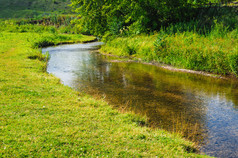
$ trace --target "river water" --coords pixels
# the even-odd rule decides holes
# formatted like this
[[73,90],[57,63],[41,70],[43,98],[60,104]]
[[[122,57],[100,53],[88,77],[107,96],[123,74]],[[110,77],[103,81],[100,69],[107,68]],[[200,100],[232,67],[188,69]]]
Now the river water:
[[179,132],[189,139],[196,142],[200,147],[201,152],[205,153],[210,156],[232,158],[238,157],[238,81],[230,80],[228,81],[200,75],[169,71],[155,66],[132,62],[117,62],[111,57],[102,55],[91,50],[96,49],[100,42],[84,44],[63,45],[55,47],[43,48],[43,53],[48,51],[50,55],[47,71],[61,79],[62,83],[75,89],[92,95],[103,96],[105,100],[120,110],[131,110],[140,115],[147,116],[148,120],[148,126],[165,129],[171,132]]

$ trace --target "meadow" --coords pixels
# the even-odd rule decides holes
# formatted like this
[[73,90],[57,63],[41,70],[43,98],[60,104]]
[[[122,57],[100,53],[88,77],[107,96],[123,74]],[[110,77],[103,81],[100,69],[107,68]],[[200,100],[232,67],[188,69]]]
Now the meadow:
[[[59,79],[51,75],[46,73],[47,60],[50,59],[48,55],[42,55],[40,47],[48,45],[56,45],[62,43],[87,42],[96,38],[92,36],[86,36],[78,34],[61,34],[57,29],[52,32],[52,27],[47,28],[42,26],[36,26],[33,28],[26,26],[31,29],[23,31],[17,31],[15,26],[8,26],[6,30],[0,32],[0,111],[0,156],[3,157],[99,157],[166,157],[205,157],[194,153],[196,150],[194,144],[185,140],[176,134],[171,134],[163,130],[155,129],[151,129],[145,126],[141,126],[142,122],[146,123],[146,118],[141,117],[131,113],[121,113],[110,106],[101,98],[95,99],[88,95],[77,92],[69,87],[62,85]],[[6,25],[6,21],[1,25]],[[39,32],[32,30],[42,30]]]
[[10,0],[12,1],[4,0],[0,0],[0,18],[8,19],[11,18],[30,18],[47,15],[58,14],[67,14],[72,13],[70,7],[69,8],[70,0]]

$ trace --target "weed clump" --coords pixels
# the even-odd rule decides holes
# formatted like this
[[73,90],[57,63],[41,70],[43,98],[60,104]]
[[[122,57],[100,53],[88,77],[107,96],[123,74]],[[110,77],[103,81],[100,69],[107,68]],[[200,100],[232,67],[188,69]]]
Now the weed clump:
[[38,40],[39,41],[34,42],[32,47],[35,48],[41,48],[54,45],[54,42],[52,38],[46,37],[44,37]]

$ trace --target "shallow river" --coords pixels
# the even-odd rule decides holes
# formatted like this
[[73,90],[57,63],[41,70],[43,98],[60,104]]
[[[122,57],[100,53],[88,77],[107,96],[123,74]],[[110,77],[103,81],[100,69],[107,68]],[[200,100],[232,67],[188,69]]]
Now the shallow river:
[[90,52],[102,43],[91,43],[89,44],[84,44],[64,45],[55,47],[51,47],[43,49],[43,53],[48,51],[50,55],[47,71],[60,78],[64,84],[69,86],[75,89],[92,95],[103,96],[108,102],[121,110],[131,110],[140,115],[147,116],[149,126],[162,128],[174,132],[180,132],[189,139],[194,141],[200,146],[200,150],[208,155],[219,157],[238,157],[238,81],[227,81],[204,76],[179,72],[173,72],[151,65],[147,65],[138,63],[112,62],[115,61],[112,57],[104,56],[98,53]]

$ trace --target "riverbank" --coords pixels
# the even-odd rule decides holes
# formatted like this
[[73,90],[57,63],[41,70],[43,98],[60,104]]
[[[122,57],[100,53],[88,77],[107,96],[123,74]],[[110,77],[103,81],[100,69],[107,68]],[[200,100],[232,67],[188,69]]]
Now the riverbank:
[[[35,33],[10,33],[2,32],[0,35],[0,76],[1,134],[0,155],[3,157],[43,156],[72,157],[80,156],[85,157],[101,157],[105,156],[134,157],[139,157],[143,156],[150,157],[204,157],[193,153],[194,148],[191,142],[186,141],[178,136],[171,134],[162,130],[153,130],[146,127],[141,127],[140,124],[146,120],[132,114],[122,114],[115,110],[109,105],[102,100],[96,100],[91,97],[75,91],[61,84],[59,80],[53,76],[45,73],[47,56],[42,56],[39,50],[31,48],[38,45],[42,39],[51,39],[50,37],[56,35],[46,35]],[[74,35],[62,35],[63,38],[59,38],[51,41],[53,45],[62,42],[84,41],[92,40],[93,37]]]
[[[229,79],[237,79],[232,76],[228,77],[229,76],[224,76],[210,73],[202,71],[198,71],[186,69],[182,69],[174,67],[169,65],[161,64],[157,62],[143,62],[136,60],[130,59],[126,60],[124,57],[124,59],[114,60],[109,60],[109,62],[133,62],[140,63],[148,65],[155,65],[155,66],[175,72],[181,72],[195,74],[199,74],[205,76],[216,78],[228,80]],[[109,55],[101,52],[100,52],[100,53],[104,55]],[[119,58],[118,56],[114,56],[114,57],[118,57]]]
[[237,77],[233,75],[224,75],[212,73],[207,72],[203,71],[192,70],[179,68],[167,64],[163,64],[155,61],[147,62],[149,61],[143,61],[140,59],[123,56],[125,57],[123,57],[106,52],[97,50],[96,52],[106,56],[110,56],[114,59],[109,59],[108,61],[112,63],[118,63],[123,62],[130,63],[134,62],[135,63],[139,63],[147,65],[154,65],[161,68],[168,70],[172,72],[180,72],[187,73],[196,74],[204,76],[206,76],[219,79],[228,80],[237,80]]
[[209,74],[209,76],[220,76],[236,78],[238,70],[238,52],[237,48],[238,38],[238,34],[237,29],[232,31],[224,31],[218,32],[219,28],[213,28],[215,29],[206,35],[199,34],[193,31],[189,32],[183,32],[171,33],[163,31],[163,30],[156,34],[152,35],[139,35],[128,37],[121,37],[112,39],[107,41],[105,45],[101,48],[101,51],[106,54],[111,54],[116,55],[122,57],[126,57],[131,59],[148,63],[158,63],[168,65],[164,67],[175,70],[182,70],[189,69],[185,71],[194,70],[197,72],[205,72],[202,74]]

